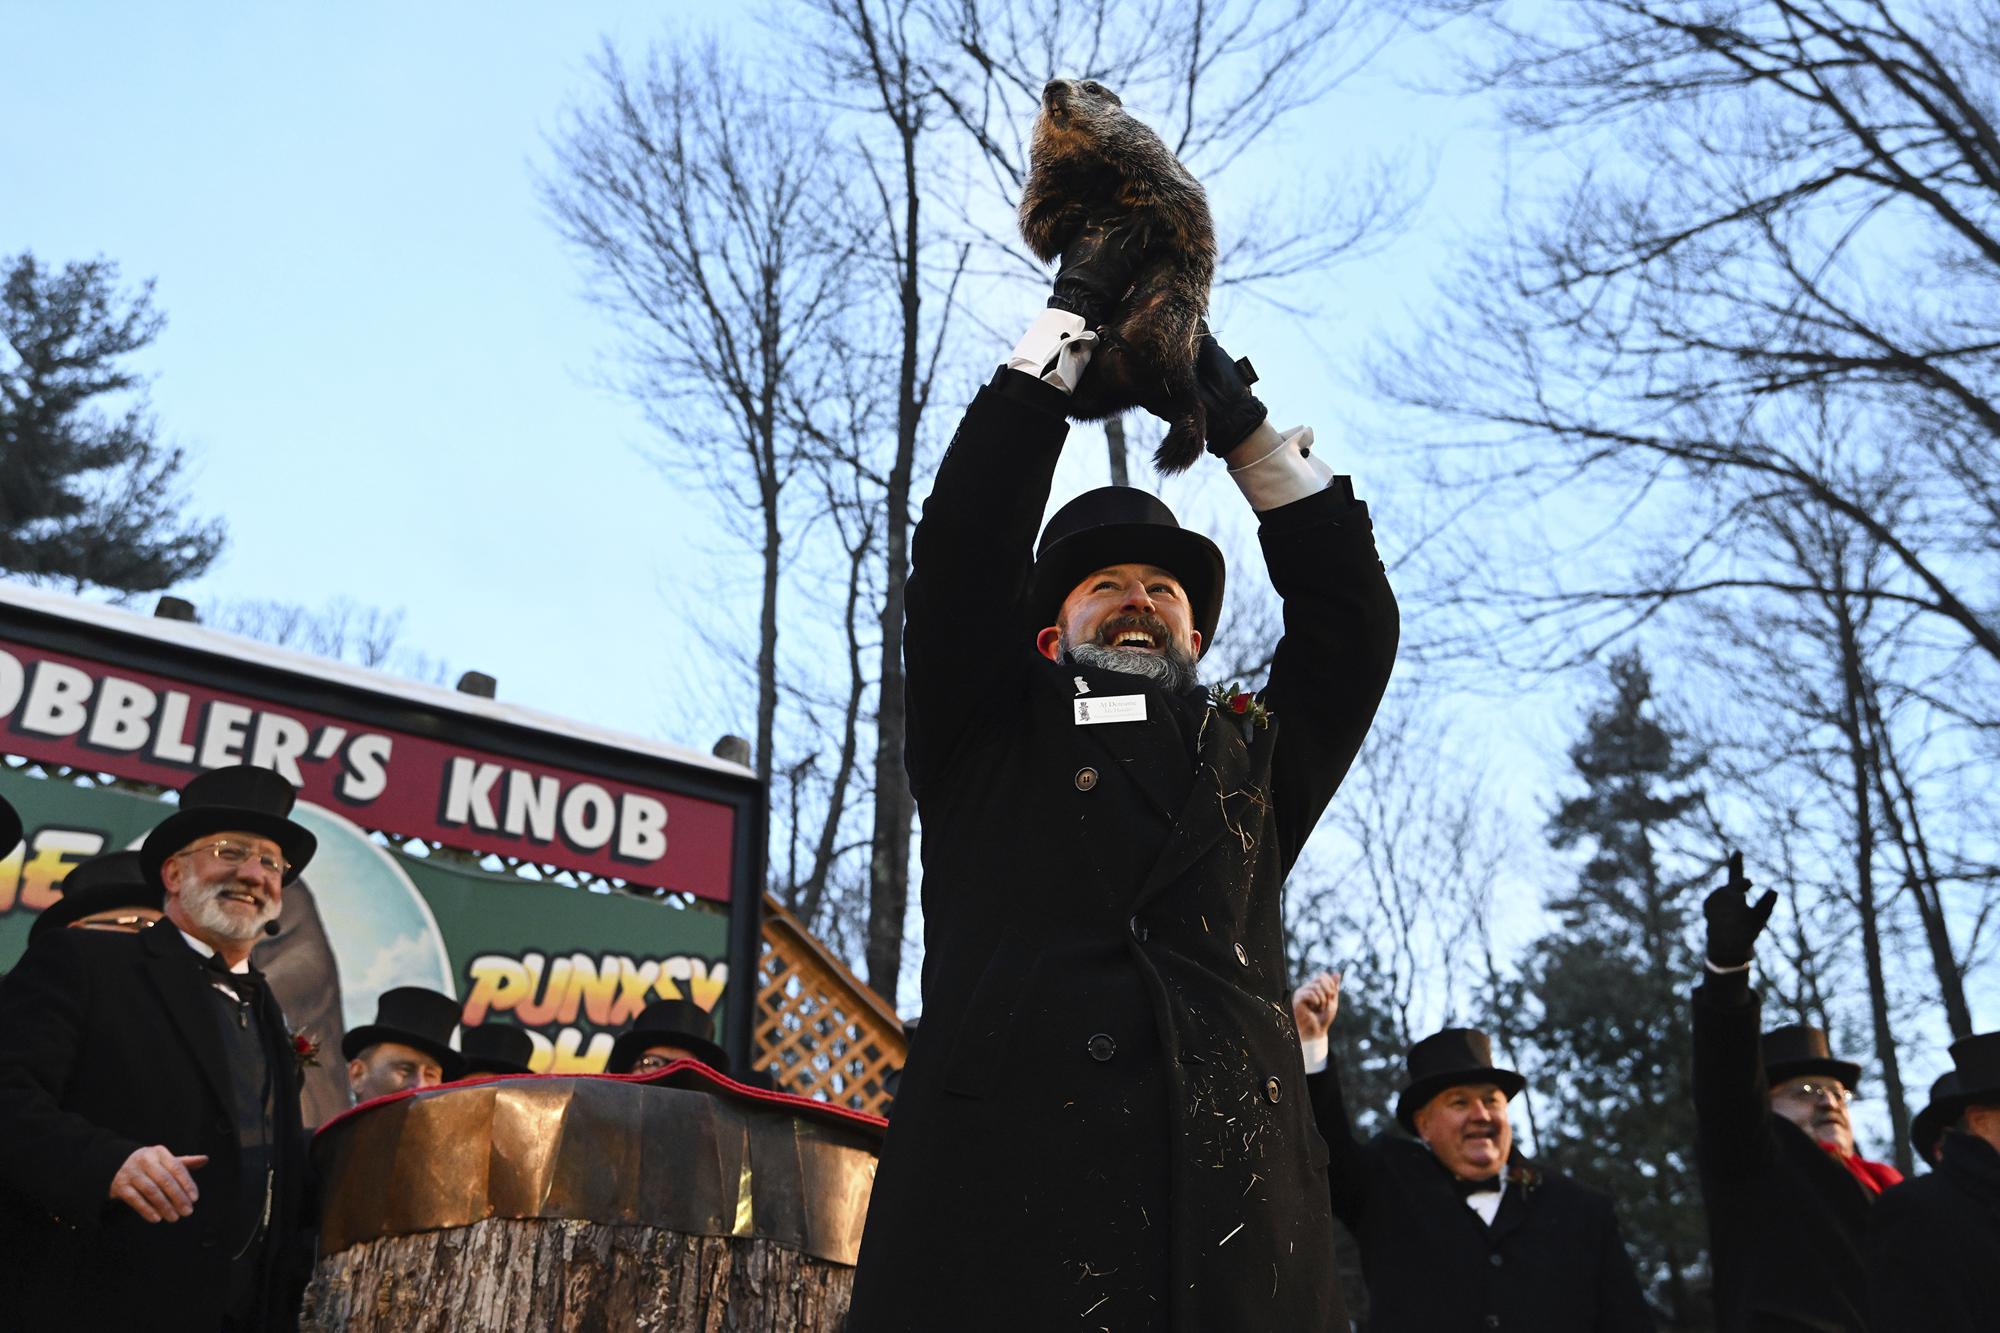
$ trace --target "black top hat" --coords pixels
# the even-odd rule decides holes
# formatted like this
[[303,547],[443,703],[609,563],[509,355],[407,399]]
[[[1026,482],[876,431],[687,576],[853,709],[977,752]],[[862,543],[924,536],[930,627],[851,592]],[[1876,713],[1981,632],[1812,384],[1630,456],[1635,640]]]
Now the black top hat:
[[1525,1079],[1515,1071],[1493,1067],[1489,1036],[1475,1029],[1449,1028],[1415,1043],[1407,1057],[1409,1081],[1397,1102],[1396,1118],[1410,1133],[1415,1133],[1415,1113],[1439,1093],[1451,1087],[1489,1083],[1499,1087],[1510,1100],[1525,1087]]
[[1968,1107],[1977,1105],[2000,1104],[2000,1030],[1961,1038],[1950,1046],[1957,1086],[1941,1108],[1947,1121],[1954,1120]]
[[1948,1124],[1955,1120],[1962,1109],[1951,1105],[1959,1086],[1955,1071],[1947,1071],[1933,1082],[1928,1103],[1913,1119],[1911,1129],[1911,1142],[1920,1159],[1928,1165],[1933,1163],[1937,1146]]
[[607,1072],[629,1073],[640,1056],[653,1044],[671,1044],[685,1049],[717,1071],[728,1075],[729,1063],[727,1054],[714,1042],[714,1016],[689,999],[662,999],[649,1004],[629,1028],[616,1039],[607,1063]]
[[510,1024],[494,1023],[464,1028],[460,1035],[460,1048],[468,1074],[525,1074],[531,1072],[530,1063],[534,1049],[533,1041],[526,1029]]
[[282,880],[289,885],[309,862],[317,846],[315,834],[288,818],[298,794],[289,782],[272,770],[245,764],[211,770],[193,777],[182,789],[179,809],[148,833],[140,853],[147,880],[158,883],[164,861],[204,835],[236,830],[277,842],[289,867]]
[[61,883],[61,898],[38,915],[30,930],[30,941],[52,930],[64,928],[87,916],[122,908],[145,908],[157,912],[164,910],[164,888],[158,880],[146,881],[138,851],[117,851],[90,858],[71,868]]
[[0,797],[0,857],[10,853],[21,840],[23,829],[22,822],[16,810],[4,797]]
[[450,1044],[450,1037],[460,1018],[460,1005],[455,999],[425,988],[405,985],[381,993],[375,1023],[346,1032],[342,1042],[342,1057],[352,1061],[368,1048],[383,1042],[396,1042],[419,1050],[439,1061],[445,1082],[464,1077],[465,1060]]
[[1170,509],[1155,496],[1133,487],[1111,486],[1089,491],[1069,501],[1051,517],[1041,536],[1030,580],[1028,611],[1036,628],[1055,624],[1065,599],[1081,580],[1100,568],[1123,563],[1149,563],[1171,572],[1185,590],[1204,651],[1212,644],[1222,605],[1225,583],[1225,562],[1219,549],[1205,536],[1180,527]]
[[1767,1083],[1773,1085],[1790,1078],[1814,1074],[1831,1076],[1851,1090],[1857,1086],[1861,1074],[1860,1065],[1832,1058],[1825,1030],[1808,1025],[1796,1024],[1779,1027],[1763,1034],[1761,1045]]

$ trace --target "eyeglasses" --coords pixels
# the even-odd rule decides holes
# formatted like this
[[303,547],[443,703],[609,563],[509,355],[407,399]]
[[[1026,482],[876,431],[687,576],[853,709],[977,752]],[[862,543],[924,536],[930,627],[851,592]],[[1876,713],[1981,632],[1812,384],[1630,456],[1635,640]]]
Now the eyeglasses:
[[640,1056],[635,1060],[632,1071],[636,1073],[651,1072],[665,1068],[676,1060],[682,1057],[648,1052]]
[[1804,1101],[1815,1102],[1827,1096],[1841,1107],[1850,1104],[1853,1099],[1852,1092],[1837,1082],[1804,1081],[1785,1085],[1778,1090],[1782,1095]]
[[271,875],[281,879],[290,871],[290,865],[280,857],[259,853],[244,845],[226,840],[185,848],[175,856],[190,856],[202,851],[208,851],[219,861],[232,867],[241,867],[252,862]]

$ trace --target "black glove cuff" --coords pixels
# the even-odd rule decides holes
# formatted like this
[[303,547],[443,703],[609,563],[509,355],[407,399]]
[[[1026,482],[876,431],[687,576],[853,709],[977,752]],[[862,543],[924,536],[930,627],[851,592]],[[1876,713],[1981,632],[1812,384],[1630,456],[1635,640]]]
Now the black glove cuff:
[[1269,416],[1266,406],[1253,394],[1246,393],[1239,399],[1210,408],[1207,418],[1206,447],[1208,452],[1218,457],[1225,457],[1244,442]]

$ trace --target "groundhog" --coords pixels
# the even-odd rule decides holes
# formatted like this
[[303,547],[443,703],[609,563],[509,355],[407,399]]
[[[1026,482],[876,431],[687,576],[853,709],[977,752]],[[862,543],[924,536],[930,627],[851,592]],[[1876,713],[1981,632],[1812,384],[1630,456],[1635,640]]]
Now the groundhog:
[[1216,256],[1213,224],[1203,189],[1153,130],[1127,113],[1116,94],[1094,81],[1055,80],[1046,85],[1032,136],[1029,171],[1019,212],[1022,235],[1033,252],[1046,262],[1059,254],[1086,218],[1113,208],[1143,221],[1149,256],[1106,321],[1100,346],[1073,397],[1070,413],[1080,419],[1100,419],[1139,405],[1171,423],[1154,459],[1163,472],[1183,471],[1201,456],[1205,438],[1205,414],[1194,382],[1196,340],[1204,318]]

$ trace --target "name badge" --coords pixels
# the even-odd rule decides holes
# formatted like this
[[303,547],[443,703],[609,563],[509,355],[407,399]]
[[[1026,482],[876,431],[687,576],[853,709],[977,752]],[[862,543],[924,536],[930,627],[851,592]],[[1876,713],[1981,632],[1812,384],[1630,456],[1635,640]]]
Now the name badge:
[[1145,694],[1073,699],[1075,725],[1091,725],[1145,720],[1147,715]]

